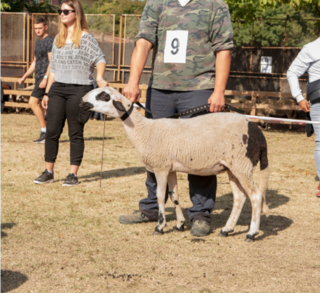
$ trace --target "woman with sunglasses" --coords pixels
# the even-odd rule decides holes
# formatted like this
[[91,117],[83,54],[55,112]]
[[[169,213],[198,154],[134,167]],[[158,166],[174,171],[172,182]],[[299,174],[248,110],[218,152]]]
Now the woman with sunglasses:
[[106,87],[108,84],[103,78],[105,70],[105,61],[104,56],[97,42],[89,32],[88,27],[81,4],[78,0],[63,0],[61,7],[58,11],[60,16],[60,30],[53,43],[50,73],[45,95],[42,101],[42,105],[47,111],[47,132],[45,142],[45,171],[33,181],[38,184],[50,183],[54,181],[54,175],[53,171],[58,151],[59,143],[59,139],[67,118],[70,141],[70,172],[62,186],[71,186],[79,184],[77,176],[78,169],[82,161],[84,150],[84,140],[83,135],[84,125],[88,120],[91,113],[80,110],[79,105],[83,96],[93,89],[93,73],[95,65],[97,69],[96,80],[99,87]]

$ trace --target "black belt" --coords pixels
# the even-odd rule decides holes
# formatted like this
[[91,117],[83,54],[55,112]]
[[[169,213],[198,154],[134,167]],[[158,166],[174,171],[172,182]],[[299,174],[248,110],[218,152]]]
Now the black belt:
[[315,99],[320,98],[320,79],[316,80],[307,84],[307,100],[312,102]]
[[306,97],[308,97],[307,99],[313,104],[316,102],[314,101],[320,98],[320,88],[316,90],[311,93]]
[[[137,102],[136,103],[136,104],[147,112],[160,118],[178,118],[183,116],[190,115],[206,111],[206,110],[210,109],[210,104],[207,104],[203,105],[177,113],[167,117],[163,117],[157,114],[156,114],[149,110],[144,107],[141,103]],[[241,110],[230,105],[229,104],[225,104],[225,108],[230,110],[241,114],[245,114],[245,111]]]

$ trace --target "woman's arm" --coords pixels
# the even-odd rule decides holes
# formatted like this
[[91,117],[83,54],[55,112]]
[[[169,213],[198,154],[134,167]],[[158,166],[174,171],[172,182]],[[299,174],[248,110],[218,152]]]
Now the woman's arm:
[[99,88],[108,86],[108,84],[104,79],[103,77],[105,72],[105,67],[106,67],[105,63],[101,62],[99,63],[98,63],[96,67],[97,69],[97,71],[96,80]]
[[[45,92],[48,93],[52,85],[55,81],[55,73],[50,72],[50,75],[49,76],[47,85],[46,90]],[[46,109],[48,108],[49,98],[47,94],[45,94],[42,101],[42,106],[45,110]]]
[[[48,53],[48,58],[49,62],[46,73],[45,72],[45,76],[49,77],[50,71],[51,56],[51,52]],[[49,79],[44,78],[43,79],[39,85],[39,88],[46,88],[48,80]]]

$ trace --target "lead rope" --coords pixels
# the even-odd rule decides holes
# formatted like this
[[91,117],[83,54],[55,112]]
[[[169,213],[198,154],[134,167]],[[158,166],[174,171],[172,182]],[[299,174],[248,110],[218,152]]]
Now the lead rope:
[[103,138],[102,152],[101,165],[100,180],[100,189],[102,186],[102,177],[103,163],[104,147],[105,130],[105,126],[106,116],[104,113],[104,123]]

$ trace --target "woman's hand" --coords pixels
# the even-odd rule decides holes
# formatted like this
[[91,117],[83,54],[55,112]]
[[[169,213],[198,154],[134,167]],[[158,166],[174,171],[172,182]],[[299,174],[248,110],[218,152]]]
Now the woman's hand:
[[44,109],[47,109],[48,107],[49,99],[50,98],[46,95],[45,94],[42,100],[41,104]]
[[103,79],[98,81],[97,82],[99,88],[100,88],[109,86],[108,82]]

